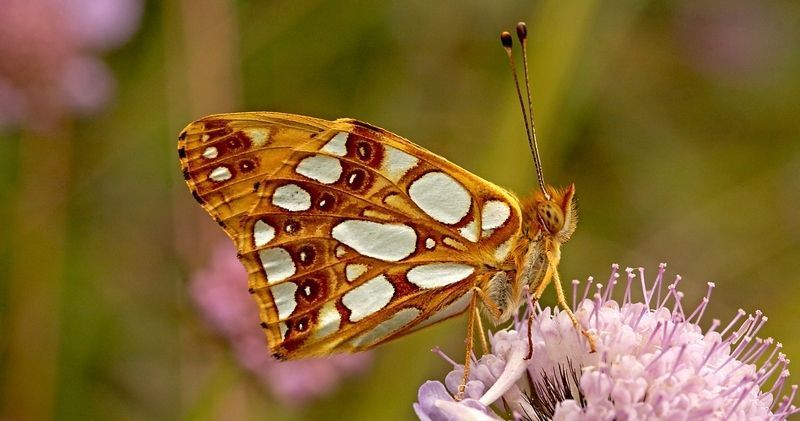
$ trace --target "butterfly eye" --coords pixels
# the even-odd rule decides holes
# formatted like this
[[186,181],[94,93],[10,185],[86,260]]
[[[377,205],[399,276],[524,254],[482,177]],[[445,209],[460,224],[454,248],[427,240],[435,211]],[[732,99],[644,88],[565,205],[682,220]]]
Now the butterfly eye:
[[542,223],[546,230],[552,234],[558,233],[563,228],[564,222],[564,217],[562,212],[554,202],[550,201],[540,203],[537,207],[537,213],[539,221]]

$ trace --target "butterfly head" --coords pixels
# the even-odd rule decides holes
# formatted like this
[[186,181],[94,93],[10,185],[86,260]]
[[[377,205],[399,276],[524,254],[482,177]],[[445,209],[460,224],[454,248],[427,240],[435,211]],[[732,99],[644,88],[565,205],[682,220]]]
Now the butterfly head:
[[547,185],[547,195],[540,190],[536,191],[532,199],[526,206],[526,212],[531,220],[532,225],[538,226],[545,235],[563,243],[569,239],[575,230],[577,222],[577,208],[575,198],[575,186],[571,185],[565,189],[557,189]]
[[566,242],[575,230],[577,219],[574,197],[574,184],[560,191],[545,183],[541,161],[538,148],[534,120],[527,60],[527,26],[521,21],[517,26],[516,30],[522,49],[525,89],[527,101],[527,108],[520,86],[512,51],[512,35],[508,32],[501,33],[501,43],[507,54],[512,75],[526,131],[527,138],[534,162],[540,190],[536,191],[532,200],[526,204],[526,212],[529,217],[529,228],[537,227],[532,231],[536,237],[540,231],[547,236],[561,243]]

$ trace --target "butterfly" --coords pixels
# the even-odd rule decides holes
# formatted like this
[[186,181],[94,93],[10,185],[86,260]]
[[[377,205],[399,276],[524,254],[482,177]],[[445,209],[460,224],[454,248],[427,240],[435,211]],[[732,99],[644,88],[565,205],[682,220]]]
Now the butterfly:
[[[273,357],[284,360],[366,350],[419,329],[466,312],[468,316],[467,358],[464,379],[468,374],[474,323],[480,323],[479,308],[497,325],[516,314],[529,287],[533,300],[538,300],[549,283],[554,283],[560,306],[579,324],[566,304],[557,271],[561,246],[573,234],[577,221],[574,185],[559,190],[543,183],[537,151],[535,155],[541,188],[526,200],[391,132],[355,119],[326,120],[299,115],[270,112],[246,112],[206,116],[188,125],[179,135],[178,150],[183,175],[193,196],[231,238],[248,273],[249,290],[259,307],[261,320]],[[501,36],[511,59],[510,35]],[[524,34],[518,25],[519,40],[524,41]]]

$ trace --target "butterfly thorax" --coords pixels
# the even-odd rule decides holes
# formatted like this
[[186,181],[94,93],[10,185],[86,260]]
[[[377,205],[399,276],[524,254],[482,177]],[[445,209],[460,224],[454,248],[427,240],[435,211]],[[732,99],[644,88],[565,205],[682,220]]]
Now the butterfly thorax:
[[560,255],[560,246],[570,238],[576,227],[577,221],[577,212],[574,195],[574,185],[570,185],[567,189],[559,190],[548,186],[549,199],[539,190],[522,203],[522,216],[521,235],[503,266],[514,268],[510,270],[497,272],[490,280],[488,286],[488,295],[500,312],[500,317],[490,316],[496,324],[508,320],[518,309],[523,299],[523,290],[526,285],[533,291],[543,280],[550,264],[557,265]]

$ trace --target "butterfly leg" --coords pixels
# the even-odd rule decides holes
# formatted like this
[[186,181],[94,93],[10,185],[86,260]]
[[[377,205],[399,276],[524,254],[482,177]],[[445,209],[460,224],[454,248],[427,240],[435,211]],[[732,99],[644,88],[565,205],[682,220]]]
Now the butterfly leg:
[[478,295],[473,294],[468,311],[467,335],[466,342],[466,352],[463,375],[456,394],[455,398],[458,402],[463,399],[467,381],[468,381],[472,356],[473,345],[474,325],[475,319],[477,312],[477,303]]
[[[561,282],[557,270],[555,267],[552,271],[553,282],[556,290],[557,300],[559,305],[568,315],[576,329],[578,329],[587,340],[590,346],[590,350],[592,353],[596,352],[596,344],[592,335],[581,326],[572,310],[567,303]],[[552,259],[552,255],[548,251],[548,258]],[[555,260],[549,260],[552,262]]]
[[502,313],[495,304],[485,293],[481,288],[476,286],[471,288],[472,296],[470,303],[467,328],[466,351],[464,369],[464,373],[456,395],[457,400],[462,400],[469,375],[473,348],[474,334],[474,328],[476,321],[481,332],[481,339],[484,353],[488,353],[488,344],[486,340],[478,307],[479,298],[486,308],[494,317],[499,318]]
[[545,274],[540,282],[535,289],[532,294],[532,304],[535,305],[541,297],[549,284],[553,278],[553,266],[548,264]]
[[534,315],[533,307],[530,312],[528,319],[528,324],[527,335],[529,348],[528,353],[525,358],[526,361],[532,359],[534,346],[532,336],[532,326]]
[[553,277],[552,265],[548,265],[544,276],[539,284],[531,295],[530,310],[528,317],[528,332],[527,332],[529,347],[528,353],[525,359],[528,360],[532,358],[533,351],[532,328],[533,320],[535,316],[535,307],[542,295],[544,291],[549,284]]
[[471,290],[474,294],[478,296],[485,307],[494,319],[499,319],[502,313],[493,300],[492,301],[480,287],[474,286]]
[[475,313],[475,318],[477,325],[481,342],[483,354],[489,353],[488,343],[486,338],[486,334],[482,323],[482,319],[479,310],[477,306],[472,309]]

